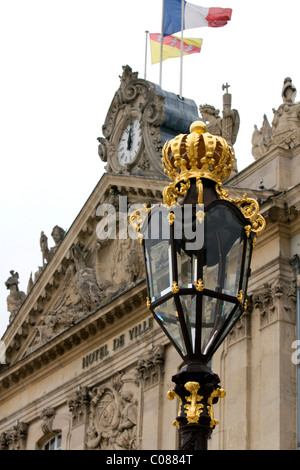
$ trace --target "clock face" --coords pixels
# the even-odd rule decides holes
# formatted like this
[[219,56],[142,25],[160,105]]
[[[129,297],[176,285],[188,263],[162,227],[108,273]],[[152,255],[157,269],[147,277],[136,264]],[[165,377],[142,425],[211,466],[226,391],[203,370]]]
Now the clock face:
[[137,151],[138,151],[141,140],[141,133],[140,124],[138,119],[135,119],[129,123],[125,129],[120,139],[118,151],[118,159],[121,165],[125,165],[130,164],[136,155]]

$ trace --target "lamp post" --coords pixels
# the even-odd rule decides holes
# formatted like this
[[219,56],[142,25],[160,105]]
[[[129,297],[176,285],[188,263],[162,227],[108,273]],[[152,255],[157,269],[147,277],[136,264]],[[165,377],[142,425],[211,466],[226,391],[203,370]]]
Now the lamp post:
[[175,384],[174,390],[168,392],[168,399],[179,398],[179,412],[174,424],[179,428],[180,449],[207,449],[207,439],[218,422],[214,417],[213,406],[226,392],[220,388],[220,378],[213,373],[208,364],[215,352],[232,328],[247,306],[247,287],[252,251],[257,235],[265,226],[265,220],[258,212],[259,204],[245,195],[241,198],[232,199],[221,184],[231,174],[234,158],[232,149],[223,138],[209,134],[204,123],[198,120],[190,126],[190,134],[181,134],[165,144],[162,153],[163,166],[172,182],[163,191],[163,204],[150,207],[144,206],[131,215],[130,222],[136,228],[143,246],[148,294],[147,305],[183,360],[185,365],[171,378]]

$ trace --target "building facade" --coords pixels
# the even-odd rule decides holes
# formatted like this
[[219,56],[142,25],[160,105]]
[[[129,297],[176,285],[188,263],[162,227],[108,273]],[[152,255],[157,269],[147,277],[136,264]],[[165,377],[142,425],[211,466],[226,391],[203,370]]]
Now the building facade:
[[[166,395],[173,386],[172,377],[182,366],[180,357],[153,318],[147,307],[143,257],[138,239],[128,226],[128,216],[138,205],[161,203],[163,189],[168,183],[161,164],[161,152],[164,142],[181,133],[188,133],[190,124],[196,120],[205,120],[210,133],[221,135],[234,146],[239,126],[238,112],[231,109],[231,98],[225,85],[223,118],[212,106],[198,106],[191,100],[180,98],[141,78],[126,65],[121,76],[120,86],[112,100],[103,128],[103,137],[99,138],[99,156],[106,164],[106,171],[67,233],[55,226],[52,233],[54,246],[49,248],[46,235],[41,232],[41,246],[44,262],[30,281],[27,294],[18,290],[18,274],[12,271],[6,283],[10,293],[7,299],[10,321],[2,340],[5,345],[5,363],[0,365],[0,445],[2,450],[29,450],[52,449],[75,450],[173,450],[178,448],[177,428],[171,425],[177,416],[178,402],[167,400]],[[297,449],[297,365],[298,257],[300,240],[299,211],[300,106],[294,100],[294,85],[286,78],[283,89],[283,103],[275,113],[272,125],[265,120],[260,131],[256,127],[253,137],[254,163],[239,173],[236,167],[226,185],[232,198],[242,197],[244,193],[258,200],[267,223],[265,231],[258,237],[254,251],[247,309],[212,359],[212,368],[220,377],[226,396],[215,407],[215,416],[219,422],[209,442],[209,449],[283,449]]]

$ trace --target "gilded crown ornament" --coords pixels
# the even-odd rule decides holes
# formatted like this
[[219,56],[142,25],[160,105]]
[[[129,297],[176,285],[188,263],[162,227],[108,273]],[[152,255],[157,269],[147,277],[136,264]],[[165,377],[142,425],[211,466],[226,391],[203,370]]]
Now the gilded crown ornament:
[[233,167],[234,157],[234,153],[232,149],[222,137],[212,135],[208,133],[205,123],[201,121],[196,121],[190,125],[190,134],[180,134],[170,141],[166,142],[162,151],[162,163],[166,174],[168,175],[172,182],[164,191],[164,202],[168,205],[172,205],[176,204],[176,199],[184,195],[189,188],[191,178],[196,178],[198,189],[199,203],[202,203],[201,185],[200,182],[201,178],[209,179],[220,184],[230,176]]
[[223,183],[230,175],[233,169],[234,157],[234,153],[232,148],[222,137],[213,135],[207,132],[207,128],[204,122],[200,121],[196,121],[190,125],[190,134],[180,134],[170,141],[165,142],[162,152],[162,163],[165,172],[171,180],[170,184],[164,188],[163,195],[164,204],[171,207],[179,203],[178,199],[183,197],[191,187],[191,179],[195,179],[198,193],[198,204],[203,204],[203,190],[202,179],[209,179],[216,183],[216,191],[219,197],[236,205],[241,211],[244,216],[250,222],[245,228],[248,237],[252,231],[255,233],[254,242],[255,244],[256,235],[264,229],[266,224],[264,218],[258,213],[259,209],[259,204],[255,199],[249,198],[244,194],[242,198],[233,199],[229,196],[229,192],[223,188]]

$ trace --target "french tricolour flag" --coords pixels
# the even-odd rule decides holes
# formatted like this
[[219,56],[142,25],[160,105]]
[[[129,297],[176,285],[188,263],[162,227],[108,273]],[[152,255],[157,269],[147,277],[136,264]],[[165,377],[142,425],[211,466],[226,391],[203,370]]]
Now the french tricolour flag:
[[183,29],[190,29],[200,27],[221,27],[226,25],[229,20],[231,20],[232,9],[227,8],[205,7],[194,5],[184,1],[184,5],[182,5],[182,0],[164,0],[163,31],[164,36],[172,35],[174,33],[181,31],[182,25],[182,10],[184,15],[183,22]]

